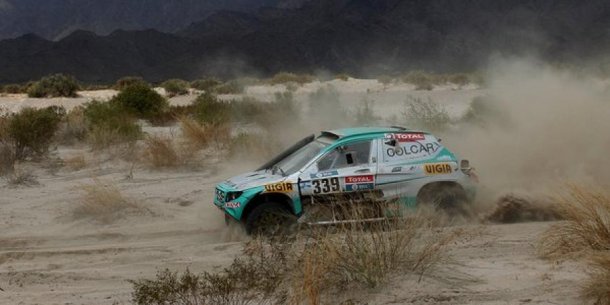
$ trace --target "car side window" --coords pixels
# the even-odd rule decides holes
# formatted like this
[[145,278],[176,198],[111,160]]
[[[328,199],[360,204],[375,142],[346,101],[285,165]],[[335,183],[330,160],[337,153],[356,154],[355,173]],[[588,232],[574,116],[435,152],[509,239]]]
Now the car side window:
[[350,143],[346,145],[340,146],[328,153],[317,162],[318,170],[322,171],[362,165],[369,164],[371,147],[371,141]]

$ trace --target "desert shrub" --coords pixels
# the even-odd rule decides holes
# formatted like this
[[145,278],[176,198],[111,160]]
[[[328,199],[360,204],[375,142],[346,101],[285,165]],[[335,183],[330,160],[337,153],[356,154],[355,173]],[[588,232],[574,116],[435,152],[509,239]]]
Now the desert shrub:
[[203,125],[192,119],[187,116],[180,116],[178,120],[179,120],[182,132],[182,136],[190,145],[196,149],[200,149],[204,147],[209,143],[210,139],[210,135],[207,128]]
[[195,112],[194,116],[196,120],[204,124],[209,124],[216,125],[230,123],[231,117],[231,104],[222,101],[212,94],[205,92],[197,97],[197,98],[193,103]]
[[471,79],[470,79],[469,75],[462,73],[459,73],[455,74],[451,74],[447,76],[447,80],[448,82],[459,86],[460,88],[471,83]]
[[180,159],[178,154],[173,144],[172,139],[168,137],[154,136],[148,136],[145,140],[145,144],[144,155],[149,164],[154,168],[175,167],[180,163]]
[[75,78],[71,76],[60,74],[56,74],[50,76],[44,77],[30,87],[27,92],[29,97],[39,98],[46,97],[77,97],[77,90],[79,90],[79,86]]
[[438,80],[432,74],[421,71],[411,71],[401,77],[402,81],[406,83],[413,84],[416,90],[433,90],[434,85],[438,84]]
[[567,185],[567,192],[555,197],[556,211],[565,221],[554,225],[542,235],[540,246],[540,253],[546,257],[554,257],[590,251],[610,251],[610,197],[607,193],[587,187],[572,185]]
[[111,102],[119,104],[124,109],[132,114],[141,118],[150,118],[160,114],[169,107],[167,100],[148,86],[140,85],[131,85],[122,90],[119,94],[114,97]]
[[218,85],[212,88],[211,93],[218,94],[239,94],[243,93],[244,89],[244,85],[240,84],[237,80],[232,80]]
[[83,195],[81,196],[79,204],[73,209],[73,216],[77,218],[89,218],[104,223],[109,223],[122,218],[127,215],[137,215],[150,214],[150,211],[133,199],[123,196],[119,189],[114,185],[95,180],[93,184],[82,186]]
[[590,304],[606,305],[610,304],[610,252],[599,252],[588,258],[588,268],[587,272],[589,277],[584,284],[581,293],[582,298],[593,303]]
[[139,139],[142,135],[141,127],[137,123],[135,118],[125,111],[119,104],[111,102],[105,102],[93,101],[85,105],[84,114],[86,119],[88,130],[88,139],[94,149],[105,148],[115,144],[124,143],[129,143],[134,142]]
[[582,287],[581,296],[585,301],[591,301],[595,304],[610,304],[610,197],[607,192],[589,186],[567,185],[564,191],[554,197],[556,204],[555,209],[564,220],[552,226],[542,234],[539,244],[539,253],[544,257],[554,259],[558,258],[585,259],[588,266],[588,278]]
[[445,108],[440,105],[435,103],[429,98],[426,100],[409,96],[406,101],[405,110],[402,114],[407,123],[407,126],[414,127],[430,131],[442,131],[449,127],[451,120],[448,113]]
[[178,95],[183,95],[188,94],[188,90],[189,84],[188,82],[180,79],[171,79],[162,83],[160,86],[165,89],[166,93],[171,97]]
[[182,116],[187,116],[191,115],[195,113],[195,109],[194,105],[190,104],[191,105],[171,105],[163,110],[163,111],[152,116],[147,119],[153,126],[169,126],[178,121],[178,118]]
[[341,304],[342,292],[379,287],[395,277],[410,274],[424,277],[446,262],[449,255],[447,249],[450,244],[465,233],[460,230],[431,230],[429,219],[416,215],[414,219],[380,223],[376,225],[354,224],[325,229],[308,229],[298,232],[293,236],[277,236],[273,238],[255,238],[246,244],[240,256],[220,272],[195,274],[188,270],[181,275],[167,270],[158,273],[156,279],[150,280],[143,279],[132,281],[133,287],[132,299],[135,304],[170,304],[183,305],[230,304]]
[[119,91],[123,91],[125,88],[136,85],[139,86],[143,86],[150,87],[150,84],[143,79],[144,78],[133,76],[129,76],[121,78],[115,83],[114,88],[115,89]]
[[199,79],[194,81],[190,83],[190,87],[194,89],[209,92],[215,87],[223,83],[217,79],[213,78],[206,78],[204,79]]
[[335,79],[338,79],[344,81],[348,81],[350,77],[351,76],[345,73],[341,73],[336,75],[335,74]]
[[86,167],[87,164],[84,156],[82,155],[75,155],[77,156],[69,157],[64,159],[64,165],[69,169],[73,171],[77,171],[82,169]]
[[306,74],[298,74],[283,72],[279,72],[272,77],[268,82],[273,85],[279,84],[296,83],[300,85],[311,82],[315,79],[313,76]]
[[2,92],[12,94],[24,93],[23,88],[21,85],[15,84],[7,84],[2,87]]
[[64,113],[63,108],[52,107],[42,109],[24,108],[19,113],[11,115],[8,119],[6,127],[6,137],[8,141],[14,148],[14,152],[16,160],[22,160],[32,156],[41,156],[47,153],[49,146],[52,141]]
[[10,173],[7,177],[7,181],[10,186],[24,186],[28,187],[35,186],[40,184],[37,179],[36,175],[34,175],[31,171],[22,169],[16,169]]
[[76,142],[80,142],[85,140],[87,136],[87,125],[86,123],[84,107],[80,106],[77,106],[67,113],[62,119],[59,129],[57,133],[57,138],[60,143],[68,145],[73,144]]

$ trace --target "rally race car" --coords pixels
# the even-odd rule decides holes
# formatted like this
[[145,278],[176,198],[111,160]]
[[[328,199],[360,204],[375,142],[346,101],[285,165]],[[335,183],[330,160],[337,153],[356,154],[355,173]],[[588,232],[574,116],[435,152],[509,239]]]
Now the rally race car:
[[[247,232],[265,234],[289,223],[320,224],[336,224],[352,220],[329,208],[339,198],[352,202],[370,202],[370,198],[385,202],[393,202],[395,206],[407,208],[423,203],[432,203],[446,209],[452,209],[472,199],[475,192],[476,176],[468,161],[458,157],[441,144],[441,140],[426,132],[410,130],[400,127],[360,127],[326,131],[306,137],[258,169],[229,179],[216,186],[214,204],[224,212],[227,221],[235,220],[243,224]],[[383,219],[392,213],[382,212],[371,219]]]

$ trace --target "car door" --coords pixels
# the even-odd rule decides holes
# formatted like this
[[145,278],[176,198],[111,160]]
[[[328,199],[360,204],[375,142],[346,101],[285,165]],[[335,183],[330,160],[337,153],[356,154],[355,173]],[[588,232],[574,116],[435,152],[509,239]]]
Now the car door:
[[304,171],[300,178],[300,187],[302,196],[322,196],[353,192],[372,190],[375,188],[377,154],[376,141],[372,140],[361,140],[343,144],[336,147],[319,158],[311,166],[309,170]]

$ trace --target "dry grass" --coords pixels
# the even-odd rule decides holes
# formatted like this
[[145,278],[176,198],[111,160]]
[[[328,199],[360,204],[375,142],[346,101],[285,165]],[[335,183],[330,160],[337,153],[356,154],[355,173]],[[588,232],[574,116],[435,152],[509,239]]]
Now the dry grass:
[[148,136],[145,140],[145,145],[144,154],[145,158],[152,167],[155,168],[175,167],[182,163],[182,161],[177,153],[171,138],[167,137],[155,136]]
[[76,155],[78,156],[69,157],[64,159],[64,165],[69,169],[73,171],[77,171],[82,169],[86,167],[87,164],[84,156],[82,155]]
[[7,181],[10,186],[25,186],[29,187],[33,186],[40,185],[36,177],[31,171],[23,169],[17,168],[11,173],[7,177]]
[[257,238],[248,243],[239,257],[229,266],[220,272],[194,275],[188,271],[181,276],[167,270],[159,274],[156,280],[134,280],[133,300],[135,304],[174,304],[178,305],[231,304],[341,304],[344,298],[353,298],[343,291],[365,290],[378,287],[396,277],[411,274],[424,276],[447,261],[449,244],[463,233],[454,230],[440,229],[431,230],[431,221],[418,215],[396,221],[389,221],[377,224],[355,224],[332,228],[309,229],[294,236],[267,239]]
[[63,118],[58,131],[56,137],[60,143],[68,145],[84,141],[87,136],[87,125],[84,110],[85,109],[81,106],[75,108],[66,114]]
[[573,185],[567,185],[567,191],[555,197],[557,213],[566,221],[556,224],[543,234],[540,245],[540,251],[543,256],[548,257],[555,257],[590,251],[606,251],[610,250],[610,196],[605,192],[588,187]]
[[183,138],[195,148],[200,149],[206,146],[210,141],[210,133],[208,129],[203,125],[197,122],[197,121],[186,116],[182,116],[178,118],[182,130],[182,134]]
[[606,252],[601,252],[591,256],[589,260],[589,269],[588,267],[589,278],[583,285],[581,295],[584,299],[594,301],[594,304],[599,305],[606,305],[610,304],[610,253]]
[[596,304],[603,305],[610,305],[610,196],[607,192],[587,186],[567,185],[566,190],[563,194],[556,196],[558,214],[565,220],[549,228],[542,236],[539,246],[539,252],[543,257],[555,259],[561,258],[574,259],[587,258],[589,277],[582,287],[581,296],[585,301],[592,301]]
[[122,195],[118,188],[114,185],[95,180],[93,184],[80,187],[84,193],[81,198],[80,203],[73,211],[73,215],[78,218],[90,218],[103,223],[110,223],[129,214],[139,215],[150,214],[150,211],[135,201]]

